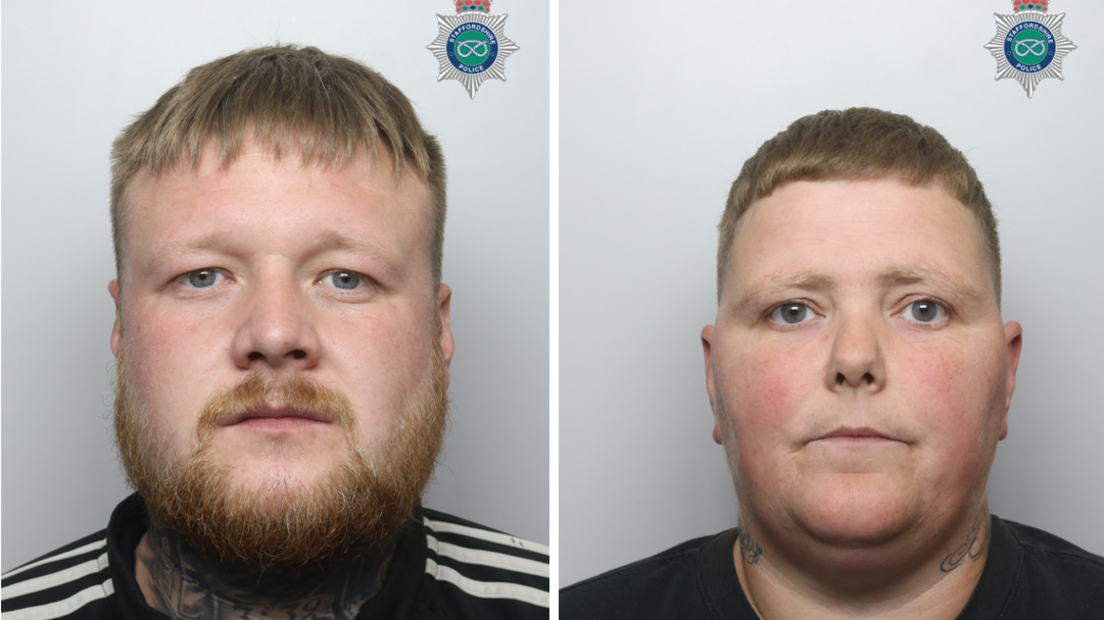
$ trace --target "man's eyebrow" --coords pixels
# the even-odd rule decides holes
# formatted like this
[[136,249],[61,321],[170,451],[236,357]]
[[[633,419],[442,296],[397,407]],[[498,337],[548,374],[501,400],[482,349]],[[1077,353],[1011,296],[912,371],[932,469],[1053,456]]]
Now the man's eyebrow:
[[366,253],[386,260],[390,254],[383,245],[371,238],[356,238],[331,230],[327,230],[318,236],[313,245],[315,250],[319,252],[333,250],[359,252]]
[[380,276],[394,276],[403,272],[404,266],[397,249],[368,236],[362,236],[352,237],[331,229],[324,232],[317,237],[313,244],[312,254],[316,255],[328,252],[346,252],[367,257],[376,267]]
[[164,244],[157,249],[148,262],[146,270],[150,272],[160,271],[163,265],[190,251],[216,250],[229,245],[229,234],[219,231],[197,238],[179,241],[171,241]]
[[[168,242],[158,248],[147,264],[147,271],[156,273],[167,263],[186,253],[196,251],[220,251],[229,252],[234,245],[233,237],[223,230],[192,239]],[[393,267],[392,253],[387,250],[384,245],[371,238],[356,238],[331,230],[327,230],[316,237],[311,244],[308,253],[319,254],[329,251],[346,251],[366,254],[379,260],[386,267]]]

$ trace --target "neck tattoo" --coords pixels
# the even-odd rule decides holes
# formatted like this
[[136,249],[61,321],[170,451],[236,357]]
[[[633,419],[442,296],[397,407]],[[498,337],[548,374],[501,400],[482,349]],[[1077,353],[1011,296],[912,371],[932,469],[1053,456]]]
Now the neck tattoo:
[[761,545],[752,538],[749,531],[742,527],[738,529],[738,539],[741,556],[745,563],[749,565],[757,564],[763,552]]
[[[972,525],[965,542],[957,548],[942,561],[940,568],[943,572],[951,572],[963,564],[967,558],[973,562],[975,562],[984,556],[988,548],[991,535],[991,528],[989,524],[989,514],[987,508],[984,504]],[[981,535],[984,529],[984,536]]]
[[394,541],[367,555],[318,573],[304,576],[270,575],[261,576],[222,566],[203,557],[187,546],[170,530],[153,522],[135,555],[149,577],[139,580],[148,605],[175,619],[342,620],[355,618],[362,605],[381,589],[390,564]]

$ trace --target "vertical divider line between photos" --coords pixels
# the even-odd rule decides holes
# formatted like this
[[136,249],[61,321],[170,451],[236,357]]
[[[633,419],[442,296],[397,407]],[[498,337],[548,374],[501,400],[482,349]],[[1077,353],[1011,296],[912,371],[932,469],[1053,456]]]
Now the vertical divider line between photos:
[[559,232],[560,163],[559,140],[559,57],[560,39],[559,0],[550,0],[549,5],[549,241],[549,409],[549,496],[550,596],[550,610],[553,618],[558,617],[559,562],[559,468],[560,453],[559,431],[559,289]]

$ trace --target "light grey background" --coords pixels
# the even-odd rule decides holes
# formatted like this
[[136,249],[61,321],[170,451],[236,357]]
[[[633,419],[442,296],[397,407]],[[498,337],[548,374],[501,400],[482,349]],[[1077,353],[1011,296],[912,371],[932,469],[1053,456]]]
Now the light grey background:
[[509,14],[504,33],[522,48],[506,59],[507,82],[487,80],[473,102],[458,81],[437,82],[438,61],[425,47],[437,37],[436,14],[456,13],[449,0],[406,2],[362,0],[340,2],[189,0],[103,2],[71,1],[3,3],[3,257],[3,570],[106,526],[110,510],[127,492],[115,459],[107,411],[110,400],[112,303],[105,287],[113,275],[108,214],[109,147],[117,132],[194,66],[244,48],[280,42],[310,45],[360,59],[397,84],[414,103],[426,128],[442,140],[449,169],[449,207],[443,277],[453,288],[452,319],[457,345],[452,367],[452,419],[444,458],[426,504],[540,542],[548,543],[548,101],[548,6],[540,3],[497,0],[493,12]]
[[560,517],[561,585],[655,553],[693,537],[735,526],[736,504],[721,447],[711,441],[713,421],[705,389],[699,330],[714,319],[716,229],[729,185],[757,146],[800,116],[823,109],[867,105],[905,113],[942,131],[973,162],[997,210],[1004,251],[1004,316],[1024,324],[1024,347],[1007,439],[999,447],[989,486],[993,513],[1049,530],[1096,553],[1104,553],[1104,449],[1104,359],[1104,334],[1098,322],[1104,305],[1101,179],[1104,119],[1104,4],[1082,0],[1054,0],[1050,12],[1066,12],[1064,33],[1079,47],[1064,60],[1065,81],[1044,80],[1031,100],[1014,80],[994,81],[996,61],[984,47],[995,35],[994,13],[1012,13],[1009,0],[940,3],[857,0],[848,3],[615,0],[601,2],[561,1],[561,134]]

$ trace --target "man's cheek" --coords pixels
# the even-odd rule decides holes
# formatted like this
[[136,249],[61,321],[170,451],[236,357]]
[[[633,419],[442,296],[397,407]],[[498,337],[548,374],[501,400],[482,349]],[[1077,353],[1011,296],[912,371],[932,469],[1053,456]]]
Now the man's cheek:
[[132,339],[124,341],[126,369],[138,408],[137,414],[145,416],[164,447],[178,453],[188,450],[198,438],[196,426],[201,409],[211,394],[229,381],[219,373],[223,368],[215,358],[225,355],[214,344],[199,337],[189,337],[190,332],[171,329],[159,330],[147,330],[131,332]]

